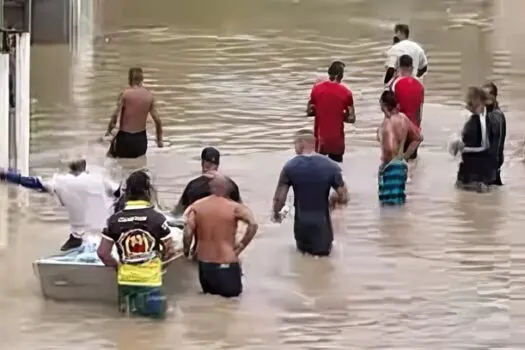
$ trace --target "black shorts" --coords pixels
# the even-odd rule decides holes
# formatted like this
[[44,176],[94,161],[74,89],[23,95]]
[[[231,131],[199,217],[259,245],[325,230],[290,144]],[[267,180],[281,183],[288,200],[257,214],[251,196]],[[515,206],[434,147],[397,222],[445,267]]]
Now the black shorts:
[[343,161],[343,154],[336,154],[331,153],[327,154],[328,157],[329,158],[334,161],[338,163],[342,163]]
[[206,294],[219,295],[226,298],[239,296],[242,292],[243,288],[242,281],[242,274],[240,265],[237,263],[222,264],[198,261],[199,280],[202,288],[202,291]]
[[131,133],[119,130],[113,139],[111,143],[110,148],[108,152],[108,156],[115,158],[137,158],[142,156],[146,154],[148,141],[146,131],[143,131],[135,133]]
[[294,225],[294,233],[297,249],[302,253],[317,256],[327,256],[331,253],[333,240],[332,226],[329,217],[328,219],[304,222],[296,221]]

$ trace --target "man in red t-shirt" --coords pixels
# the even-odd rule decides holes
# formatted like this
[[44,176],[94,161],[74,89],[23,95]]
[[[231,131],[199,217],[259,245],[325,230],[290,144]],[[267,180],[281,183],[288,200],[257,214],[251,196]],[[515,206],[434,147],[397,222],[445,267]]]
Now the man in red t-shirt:
[[314,133],[316,140],[316,151],[321,154],[326,155],[331,159],[342,164],[345,147],[344,123],[355,123],[356,120],[352,93],[346,86],[341,83],[344,73],[345,63],[338,61],[334,61],[330,66],[328,70],[329,80],[318,83],[312,88],[310,99],[308,103],[307,112],[307,116],[314,116]]
[[[424,88],[420,81],[417,78],[413,77],[413,60],[411,56],[407,55],[402,55],[399,60],[398,65],[398,77],[394,79],[390,87],[394,93],[399,105],[399,110],[407,116],[411,120],[413,124],[419,128],[421,127],[422,111],[424,99]],[[417,158],[417,150],[413,154],[410,159],[413,160]],[[410,141],[408,139],[405,145],[405,149]]]

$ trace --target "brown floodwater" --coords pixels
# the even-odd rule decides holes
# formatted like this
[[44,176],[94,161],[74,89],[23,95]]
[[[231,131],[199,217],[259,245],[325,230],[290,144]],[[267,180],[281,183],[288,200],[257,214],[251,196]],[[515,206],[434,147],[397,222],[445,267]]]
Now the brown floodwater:
[[[59,303],[43,300],[31,264],[36,258],[54,253],[68,234],[63,210],[47,197],[31,193],[27,207],[12,196],[8,232],[0,232],[5,243],[0,252],[0,349],[357,349],[524,349],[525,338],[518,325],[525,321],[525,237],[521,237],[525,218],[521,205],[525,204],[525,173],[519,150],[524,122],[525,49],[519,44],[525,29],[520,13],[525,10],[524,1],[308,0],[198,0],[188,1],[96,0],[93,25],[80,36],[75,50],[62,45],[32,47],[32,110],[31,173],[47,176],[58,170],[60,151],[73,148],[88,154],[92,163],[103,165],[106,146],[95,141],[103,132],[120,88],[126,85],[127,68],[140,64],[145,69],[147,85],[157,96],[169,146],[163,150],[151,147],[146,158],[165,206],[174,205],[185,183],[199,172],[199,148],[212,144],[223,151],[222,169],[239,183],[242,195],[261,223],[259,234],[244,254],[245,292],[238,301],[200,295],[198,287],[171,300],[172,310],[165,323],[123,318],[110,306]],[[336,246],[330,259],[309,259],[294,252],[291,219],[280,225],[270,223],[271,196],[282,164],[293,155],[290,136],[299,128],[311,126],[311,120],[304,119],[305,104],[312,84],[334,58],[347,62],[346,82],[356,95],[357,123],[347,129],[347,154],[342,168],[352,194],[349,206],[334,214]],[[392,27],[398,20],[410,23],[413,38],[423,44],[429,57],[429,72],[424,80],[427,91],[423,125],[425,137],[405,208],[385,211],[377,207],[376,178],[379,153],[374,133],[381,117],[377,101],[381,88],[384,53],[392,39]],[[505,186],[488,194],[462,193],[453,187],[458,162],[446,152],[447,140],[461,126],[461,97],[467,86],[493,78],[500,87],[501,101],[508,118],[507,162],[503,170]]]

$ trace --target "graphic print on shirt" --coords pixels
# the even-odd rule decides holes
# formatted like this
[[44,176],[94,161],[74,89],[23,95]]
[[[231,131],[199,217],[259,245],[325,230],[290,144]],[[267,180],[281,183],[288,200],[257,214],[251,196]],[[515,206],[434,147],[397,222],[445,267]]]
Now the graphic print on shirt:
[[152,259],[156,256],[155,247],[155,238],[148,232],[146,230],[134,228],[122,234],[117,243],[119,246],[122,253],[122,262],[129,264],[143,263]]

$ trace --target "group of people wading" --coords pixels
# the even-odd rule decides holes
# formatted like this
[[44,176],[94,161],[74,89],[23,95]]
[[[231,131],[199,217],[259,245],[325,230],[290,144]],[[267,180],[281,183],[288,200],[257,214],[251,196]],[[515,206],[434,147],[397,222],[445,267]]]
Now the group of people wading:
[[[67,251],[80,247],[85,233],[92,231],[103,232],[98,254],[103,263],[117,270],[121,310],[149,317],[164,317],[166,310],[166,301],[162,289],[162,271],[176,256],[169,221],[153,204],[153,190],[150,178],[144,170],[133,172],[121,186],[86,170],[86,160],[79,156],[67,161],[68,171],[45,180],[39,177],[21,175],[15,171],[0,170],[0,180],[55,195],[68,212],[71,232],[61,251]],[[314,84],[307,107],[307,115],[314,118],[313,130],[300,130],[295,135],[294,144],[296,155],[285,164],[280,173],[273,200],[272,221],[281,222],[288,192],[291,186],[294,193],[294,237],[298,251],[313,256],[327,256],[331,253],[333,240],[331,211],[348,204],[348,190],[343,179],[341,167],[345,150],[344,123],[355,123],[356,116],[352,91],[342,83],[345,66],[344,62],[336,61],[328,68],[328,80]],[[197,262],[199,279],[203,292],[228,297],[241,295],[243,288],[239,256],[257,233],[258,226],[250,209],[242,202],[239,189],[233,180],[219,172],[220,152],[212,147],[205,147],[201,153],[202,174],[188,183],[172,213],[185,218],[183,254]],[[424,50],[409,38],[409,27],[399,23],[395,28],[394,42],[387,54],[385,87],[378,102],[385,116],[377,132],[381,155],[378,177],[378,196],[381,205],[395,206],[406,203],[405,188],[409,175],[407,163],[414,162],[418,156],[417,150],[422,141],[421,128],[424,88],[419,79],[427,72],[427,59]],[[464,126],[460,138],[450,146],[452,154],[461,153],[462,160],[458,173],[458,186],[484,191],[492,185],[501,185],[500,169],[503,163],[503,149],[506,131],[505,118],[497,103],[497,87],[492,82],[482,87],[469,87],[465,104],[471,115]],[[143,85],[142,68],[131,68],[129,72],[129,86],[119,96],[117,104],[108,124],[107,135],[114,135],[107,155],[117,158],[135,158],[143,156],[147,150],[146,120],[150,114],[155,124],[157,147],[163,147],[162,123],[156,111],[153,95]],[[246,224],[241,238],[237,236],[240,221]],[[118,260],[110,254],[116,244]],[[118,132],[112,134],[119,120]]]

